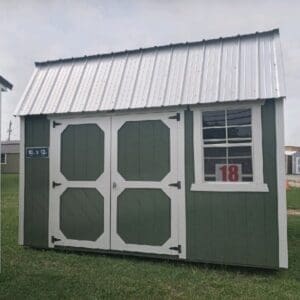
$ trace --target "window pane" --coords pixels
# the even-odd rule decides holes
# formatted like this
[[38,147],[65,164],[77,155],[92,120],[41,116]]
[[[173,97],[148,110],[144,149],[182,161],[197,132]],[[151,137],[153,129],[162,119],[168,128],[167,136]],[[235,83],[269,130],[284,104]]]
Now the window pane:
[[227,129],[228,131],[228,138],[247,138],[251,137],[251,127],[247,127],[249,126],[245,127],[231,127]]
[[205,175],[215,175],[216,168],[216,164],[226,164],[226,160],[224,159],[205,159],[205,165],[204,169]]
[[233,125],[242,125],[251,124],[251,109],[236,109],[232,110],[227,110],[227,124],[228,126]]
[[252,182],[253,181],[253,177],[252,176],[250,177],[244,177],[243,176],[242,181],[247,182]]
[[249,146],[245,146],[247,147],[229,147],[228,152],[228,156],[231,157],[249,156],[251,157],[251,147]]
[[208,148],[204,148],[204,154],[205,158],[210,157],[219,157],[226,158],[226,148],[224,147],[220,148],[216,147],[206,147]]
[[203,138],[206,139],[225,139],[226,135],[225,128],[215,128],[211,129],[204,129],[203,132]]
[[205,181],[216,181],[216,178],[214,177],[205,177]]
[[223,110],[221,111],[210,111],[204,112],[202,113],[203,127],[216,126],[225,126],[225,111]]
[[250,158],[244,158],[240,159],[229,159],[228,162],[230,164],[241,164],[242,168],[242,174],[240,175],[248,174],[252,174],[252,159]]
[[244,143],[251,143],[251,139],[229,139],[228,142],[229,144]]

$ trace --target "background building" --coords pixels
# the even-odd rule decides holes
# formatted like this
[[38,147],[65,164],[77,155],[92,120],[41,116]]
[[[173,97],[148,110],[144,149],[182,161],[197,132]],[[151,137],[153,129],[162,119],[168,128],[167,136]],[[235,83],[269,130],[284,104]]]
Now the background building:
[[3,174],[8,173],[18,173],[19,171],[19,166],[20,146],[20,142],[18,141],[5,141],[1,143],[1,171]]

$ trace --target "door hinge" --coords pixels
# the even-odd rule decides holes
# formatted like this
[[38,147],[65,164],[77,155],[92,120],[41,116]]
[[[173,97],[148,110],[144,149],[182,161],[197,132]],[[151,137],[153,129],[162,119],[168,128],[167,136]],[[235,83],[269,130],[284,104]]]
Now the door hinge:
[[177,181],[176,183],[172,183],[168,185],[172,187],[178,187],[176,188],[181,189],[181,181]]
[[57,126],[61,125],[61,123],[54,121],[53,122],[53,128],[55,128]]
[[61,241],[61,239],[59,239],[53,236],[51,236],[51,242],[54,243],[58,241]]
[[178,121],[180,121],[180,113],[176,113],[176,115],[168,117],[170,118],[168,119],[174,119]]
[[179,251],[177,252],[180,253],[181,253],[181,245],[176,246],[168,248],[171,250]]
[[61,185],[61,183],[57,183],[54,181],[52,181],[52,188],[56,188],[54,187],[59,186]]

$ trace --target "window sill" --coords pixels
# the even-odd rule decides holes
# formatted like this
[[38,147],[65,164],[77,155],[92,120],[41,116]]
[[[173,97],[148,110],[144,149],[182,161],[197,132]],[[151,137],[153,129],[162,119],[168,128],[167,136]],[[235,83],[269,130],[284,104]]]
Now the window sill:
[[222,192],[269,192],[268,185],[266,184],[244,183],[233,183],[211,182],[209,183],[207,182],[203,183],[195,183],[191,185],[191,191],[201,191]]

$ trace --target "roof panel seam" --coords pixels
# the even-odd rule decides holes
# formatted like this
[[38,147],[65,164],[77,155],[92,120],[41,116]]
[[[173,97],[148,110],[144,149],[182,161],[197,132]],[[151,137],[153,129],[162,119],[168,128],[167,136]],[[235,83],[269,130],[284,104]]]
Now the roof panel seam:
[[203,88],[204,82],[203,84],[204,73],[204,69],[206,53],[206,44],[203,44],[203,50],[201,66],[201,70],[199,86],[198,97],[198,103],[201,102],[202,98]]
[[82,79],[84,75],[86,67],[87,67],[88,61],[87,59],[84,64],[83,68],[81,72],[80,77],[77,84],[73,97],[69,106],[70,107],[69,109],[71,112],[75,103],[75,100],[78,94],[79,89],[82,82]]
[[152,87],[154,75],[156,69],[157,63],[158,50],[156,48],[155,56],[153,64],[152,72],[149,86],[147,94],[146,101],[144,104],[144,107],[147,107],[148,105],[150,94]]
[[238,47],[237,64],[236,82],[236,95],[235,100],[239,100],[241,95],[241,77],[240,78],[241,74],[241,38],[239,35],[238,42]]
[[162,102],[160,103],[162,107],[163,106],[164,106],[166,99],[166,97],[168,89],[170,77],[170,73],[173,59],[174,49],[172,46],[171,50],[169,62],[168,67],[167,76],[166,80],[165,87],[163,95]]
[[42,113],[45,109],[47,104],[54,89],[54,87],[56,83],[62,68],[62,65],[61,65],[52,84],[52,86],[46,98],[46,100],[41,110]]
[[82,111],[85,111],[88,105],[90,99],[89,99],[93,88],[95,83],[95,81],[99,71],[100,65],[102,61],[100,60],[99,60],[93,77],[91,85],[86,97],[85,103],[83,107]]
[[39,87],[36,95],[31,104],[29,109],[28,110],[29,112],[32,111],[33,108],[35,103],[36,103],[36,102],[41,90],[47,76],[50,68],[48,66],[46,73],[45,73],[41,83]]
[[74,64],[73,62],[71,67],[65,83],[62,90],[61,94],[59,98],[59,100],[56,105],[54,109],[54,113],[56,113],[61,103],[61,99],[62,100],[64,95],[69,81],[73,71],[75,63]]
[[223,40],[221,39],[220,43],[221,43],[219,59],[219,69],[218,76],[217,93],[217,101],[221,100],[220,99],[221,80],[222,71],[222,67],[223,51]]
[[113,103],[113,109],[115,109],[118,103],[118,100],[120,93],[121,88],[123,83],[124,77],[128,62],[129,55],[127,52],[125,62],[123,68],[120,79],[120,84],[119,82],[118,88],[115,99],[114,98],[112,105]]
[[181,106],[183,99],[184,95],[186,86],[186,82],[187,68],[188,63],[189,59],[190,51],[190,47],[191,46],[187,45],[185,63],[184,67],[184,71],[182,83],[180,96],[179,103]]
[[101,96],[99,100],[98,110],[100,110],[100,108],[102,104],[106,90],[107,89],[108,81],[109,81],[112,70],[112,69],[114,62],[115,57],[113,55],[112,58],[110,65],[109,70],[104,86]]
[[134,83],[131,94],[128,106],[126,107],[129,108],[130,108],[132,104],[134,97],[136,89],[138,79],[140,71],[142,61],[144,52],[143,51],[142,49],[141,52],[141,53],[138,66],[136,74]]

